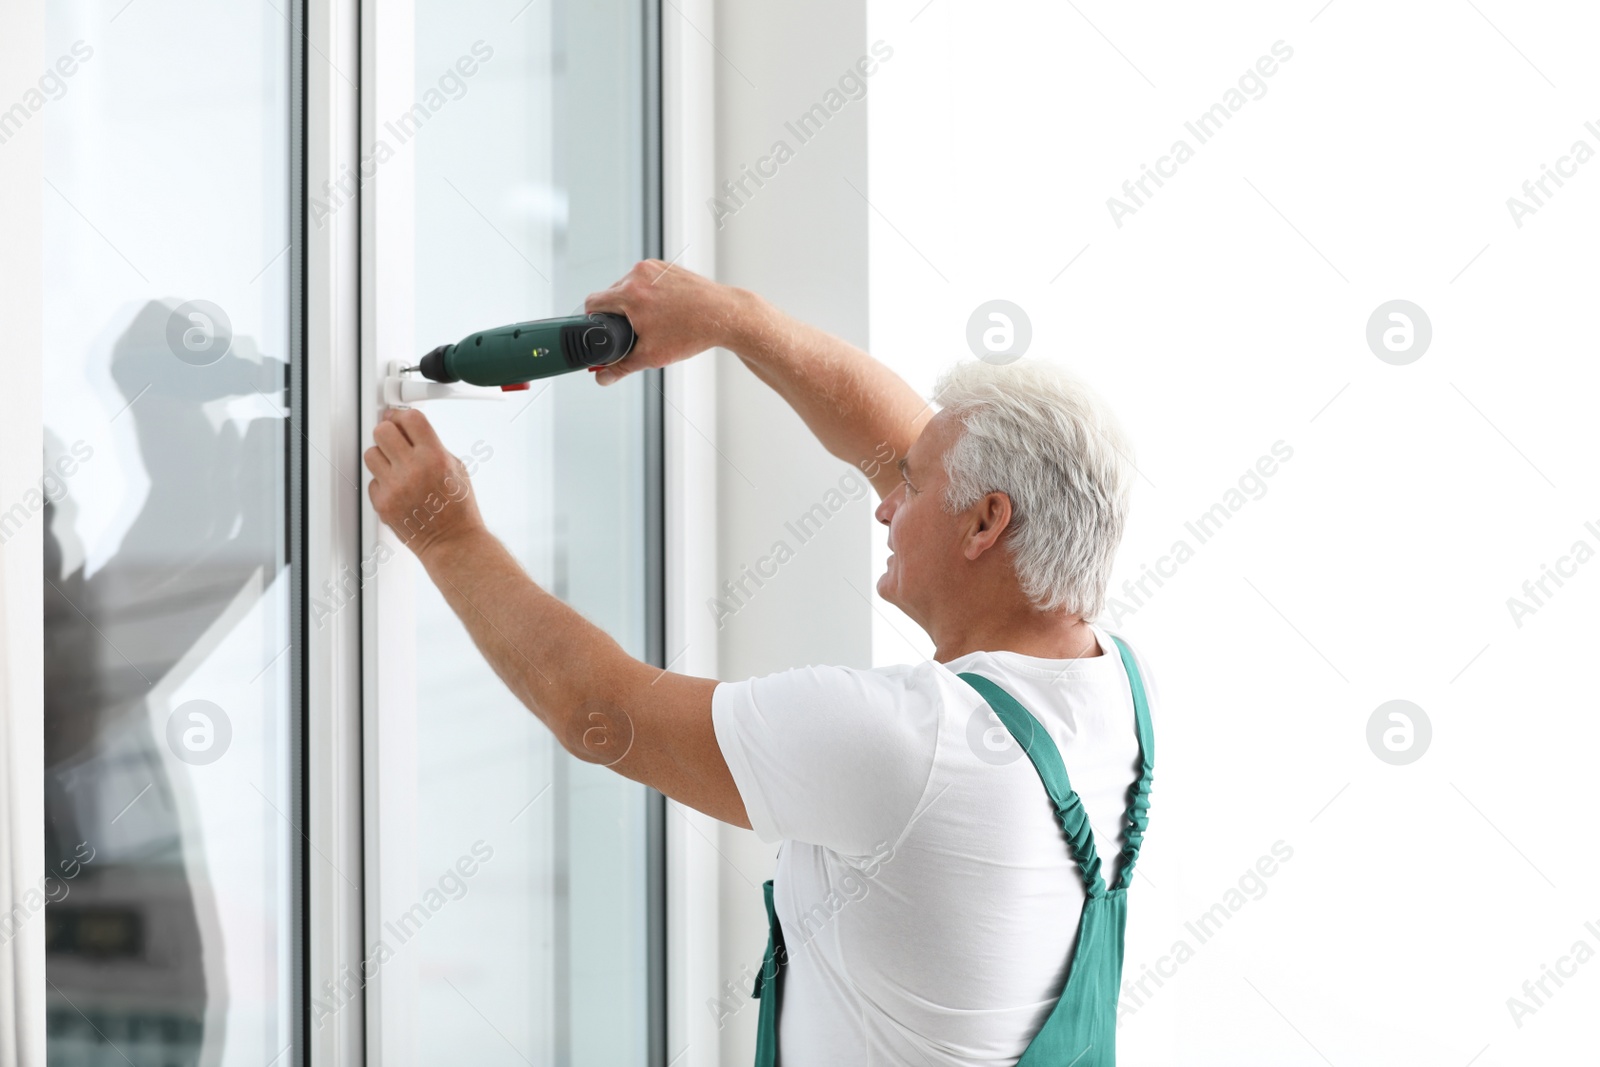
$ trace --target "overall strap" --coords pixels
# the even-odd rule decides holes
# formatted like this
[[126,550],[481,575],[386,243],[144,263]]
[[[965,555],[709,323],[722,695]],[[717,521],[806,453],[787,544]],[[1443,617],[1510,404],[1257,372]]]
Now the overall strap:
[[1067,837],[1072,856],[1080,870],[1087,895],[1092,898],[1104,897],[1106,890],[1088,816],[1076,792],[1072,789],[1059,750],[1044,728],[1031,713],[995,682],[975,673],[960,673],[959,677],[977,690],[1031,760],[1043,782]]
[[1119,636],[1111,635],[1118,648],[1127,675],[1135,711],[1136,729],[1141,755],[1141,774],[1130,789],[1128,808],[1126,814],[1125,843],[1120,855],[1120,869],[1115,888],[1126,889],[1131,885],[1134,868],[1148,823],[1149,798],[1153,774],[1154,744],[1146,694],[1142,679],[1129,646]]
[[756,977],[751,996],[759,999],[755,1067],[779,1067],[778,1031],[781,991],[787,955],[780,923],[776,913],[774,901],[774,879],[769,879],[763,883],[763,896],[769,924],[769,941],[760,972]]

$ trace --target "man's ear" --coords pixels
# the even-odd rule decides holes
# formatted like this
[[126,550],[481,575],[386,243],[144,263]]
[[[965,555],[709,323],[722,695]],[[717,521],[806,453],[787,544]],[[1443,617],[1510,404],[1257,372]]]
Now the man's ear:
[[998,543],[1011,522],[1012,514],[1011,503],[1007,494],[1000,492],[990,492],[975,504],[972,514],[974,523],[969,531],[964,549],[966,557],[970,560],[975,560]]

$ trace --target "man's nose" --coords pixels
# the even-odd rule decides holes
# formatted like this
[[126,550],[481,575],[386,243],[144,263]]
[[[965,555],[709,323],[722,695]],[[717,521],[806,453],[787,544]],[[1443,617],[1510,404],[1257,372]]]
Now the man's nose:
[[875,511],[875,519],[885,525],[889,525],[895,508],[895,503],[901,488],[897,487],[882,500]]

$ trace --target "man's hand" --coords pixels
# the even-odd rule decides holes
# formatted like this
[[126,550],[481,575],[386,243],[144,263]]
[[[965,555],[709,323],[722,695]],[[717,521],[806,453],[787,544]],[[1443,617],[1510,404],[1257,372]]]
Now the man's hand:
[[599,383],[606,386],[634,371],[667,366],[714,347],[733,347],[765,305],[753,293],[715,282],[688,270],[657,260],[642,260],[611,288],[590,295],[585,301],[585,313],[612,312],[627,315],[638,337],[630,354],[612,366],[591,369]]
[[374,431],[375,445],[364,452],[364,462],[373,476],[368,493],[378,514],[420,558],[438,546],[483,532],[485,527],[463,462],[446,450],[426,417],[414,409],[387,409]]

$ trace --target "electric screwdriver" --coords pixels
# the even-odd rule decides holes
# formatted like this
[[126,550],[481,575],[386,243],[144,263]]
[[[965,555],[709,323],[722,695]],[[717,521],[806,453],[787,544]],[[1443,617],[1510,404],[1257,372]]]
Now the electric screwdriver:
[[465,382],[481,386],[498,386],[505,390],[525,389],[530,381],[582,369],[607,366],[622,360],[632,348],[636,336],[629,320],[620,314],[600,312],[524,322],[471,333],[459,342],[435,348],[423,356],[417,368],[426,379],[441,383]]

